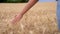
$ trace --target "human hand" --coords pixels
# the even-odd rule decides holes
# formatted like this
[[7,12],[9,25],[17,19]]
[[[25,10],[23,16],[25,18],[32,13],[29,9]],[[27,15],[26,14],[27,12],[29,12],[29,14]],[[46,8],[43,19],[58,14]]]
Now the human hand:
[[19,22],[23,16],[24,15],[20,15],[20,14],[16,16],[11,20],[12,25],[13,24],[17,24],[17,22]]

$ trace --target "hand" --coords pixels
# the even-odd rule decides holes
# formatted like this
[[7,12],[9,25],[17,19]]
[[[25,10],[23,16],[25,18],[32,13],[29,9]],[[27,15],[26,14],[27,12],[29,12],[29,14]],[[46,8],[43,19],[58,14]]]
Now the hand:
[[13,24],[17,24],[17,21],[18,23],[23,16],[23,15],[18,14],[20,15],[18,15],[11,20],[12,25]]

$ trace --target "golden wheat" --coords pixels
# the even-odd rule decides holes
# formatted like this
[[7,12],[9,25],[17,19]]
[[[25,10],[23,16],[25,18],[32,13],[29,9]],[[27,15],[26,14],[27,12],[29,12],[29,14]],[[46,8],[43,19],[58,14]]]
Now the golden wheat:
[[0,3],[0,34],[59,34],[57,27],[56,16],[56,2],[51,3],[53,2],[49,3],[38,3],[27,12],[20,21],[21,22],[17,22],[19,23],[17,24],[12,27],[13,26],[9,24],[11,24],[10,21],[14,16],[20,12],[21,12],[22,8],[27,4],[25,3]]

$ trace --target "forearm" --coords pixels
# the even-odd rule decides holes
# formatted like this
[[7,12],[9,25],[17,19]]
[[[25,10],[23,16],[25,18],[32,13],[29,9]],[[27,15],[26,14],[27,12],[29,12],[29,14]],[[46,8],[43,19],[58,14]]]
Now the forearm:
[[19,21],[28,10],[39,0],[29,0],[28,4],[23,8],[23,9],[12,21],[13,24]]
[[23,15],[35,4],[38,0],[29,0],[28,4],[24,7],[20,14]]

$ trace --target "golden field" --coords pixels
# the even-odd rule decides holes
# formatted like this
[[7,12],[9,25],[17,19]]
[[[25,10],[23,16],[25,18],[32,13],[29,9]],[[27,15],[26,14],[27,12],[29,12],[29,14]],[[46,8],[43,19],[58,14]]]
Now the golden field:
[[11,25],[10,21],[11,21],[14,16],[15,18],[15,14],[16,16],[20,11],[21,13],[21,11],[26,4],[27,3],[0,3],[0,34],[60,34],[58,30],[56,16],[56,2],[51,2],[47,3],[49,2],[43,3],[39,3],[39,2],[33,6],[26,14],[24,14],[23,18],[17,23],[19,24],[13,25],[15,26]]

